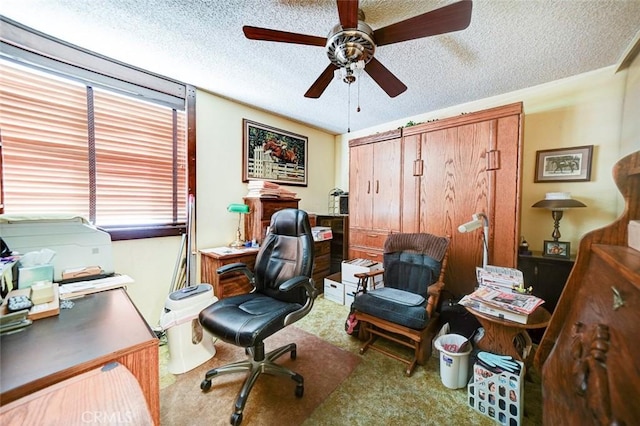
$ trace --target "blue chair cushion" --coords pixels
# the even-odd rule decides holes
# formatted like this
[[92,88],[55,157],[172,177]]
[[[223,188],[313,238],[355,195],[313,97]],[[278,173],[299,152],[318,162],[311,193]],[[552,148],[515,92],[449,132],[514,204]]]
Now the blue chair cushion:
[[393,288],[388,287],[384,287],[369,292],[372,296],[389,301],[407,306],[424,306],[425,298],[417,294]]

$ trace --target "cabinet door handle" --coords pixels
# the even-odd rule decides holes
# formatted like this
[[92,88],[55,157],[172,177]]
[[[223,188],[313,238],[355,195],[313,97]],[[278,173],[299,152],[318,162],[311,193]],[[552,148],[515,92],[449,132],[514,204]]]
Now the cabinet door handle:
[[367,184],[367,194],[370,194],[371,186],[371,181],[368,181]]
[[611,288],[613,292],[613,309],[614,311],[618,309],[623,306],[624,306],[625,302],[619,290],[612,286]]
[[376,180],[376,194],[379,193],[379,180]]

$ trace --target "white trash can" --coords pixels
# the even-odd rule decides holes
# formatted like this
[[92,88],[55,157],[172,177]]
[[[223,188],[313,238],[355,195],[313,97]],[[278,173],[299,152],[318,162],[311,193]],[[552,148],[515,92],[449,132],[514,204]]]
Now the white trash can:
[[203,329],[198,320],[199,313],[206,307],[218,300],[213,293],[213,287],[209,284],[201,284],[197,286],[187,287],[172,293],[167,297],[164,311],[159,324],[167,333],[167,338],[169,353],[168,371],[173,374],[182,374],[202,364],[213,357],[216,352],[213,340],[213,336]]
[[472,350],[471,344],[468,345],[468,349],[462,352],[456,352],[461,345],[468,340],[466,337],[455,334],[445,334],[436,339],[434,346],[440,351],[440,374],[443,385],[451,389],[458,389],[466,386],[468,381],[469,356]]

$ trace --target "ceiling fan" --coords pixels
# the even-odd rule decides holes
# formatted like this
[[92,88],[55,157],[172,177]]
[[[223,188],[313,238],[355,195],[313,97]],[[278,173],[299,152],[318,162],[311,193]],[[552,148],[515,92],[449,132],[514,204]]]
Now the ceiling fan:
[[376,30],[372,29],[364,20],[364,14],[358,7],[358,0],[337,0],[337,6],[340,23],[333,28],[326,38],[322,37],[249,26],[243,26],[243,32],[248,39],[308,45],[324,47],[331,62],[303,96],[310,98],[319,98],[332,80],[336,70],[340,70],[340,74],[344,82],[350,84],[356,81],[356,74],[363,69],[390,97],[396,97],[408,88],[379,61],[374,57],[375,49],[380,46],[466,29],[470,23],[472,6],[472,0],[463,0]]

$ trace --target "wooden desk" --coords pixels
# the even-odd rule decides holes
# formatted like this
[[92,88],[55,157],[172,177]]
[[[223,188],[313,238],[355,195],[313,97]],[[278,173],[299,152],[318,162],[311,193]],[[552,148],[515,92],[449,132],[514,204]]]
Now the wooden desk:
[[[483,337],[478,341],[477,345],[480,350],[498,354],[511,356],[517,360],[524,362],[527,366],[531,364],[531,357],[529,356],[532,348],[532,341],[527,331],[529,329],[534,329],[546,327],[550,320],[551,315],[547,310],[540,306],[533,313],[529,315],[527,324],[522,324],[488,315],[482,313],[470,307],[464,307],[476,317],[484,329],[485,333]],[[521,353],[515,345],[519,336],[524,340],[524,346]]]
[[90,295],[74,300],[75,306],[71,309],[61,309],[60,315],[41,319],[19,332],[0,336],[0,369],[2,376],[0,383],[0,406],[54,384],[115,361],[127,367],[136,378],[143,392],[155,424],[159,426],[159,371],[158,340],[129,298],[124,289],[114,289]]

